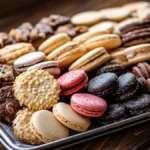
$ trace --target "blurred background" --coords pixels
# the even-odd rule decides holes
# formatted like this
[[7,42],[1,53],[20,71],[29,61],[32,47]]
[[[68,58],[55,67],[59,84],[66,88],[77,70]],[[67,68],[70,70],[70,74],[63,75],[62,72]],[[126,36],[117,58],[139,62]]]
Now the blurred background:
[[[47,16],[50,14],[59,14],[64,15],[71,16],[76,13],[87,10],[98,10],[102,8],[120,6],[126,3],[132,2],[138,0],[11,0],[13,1],[7,0],[1,0],[0,3],[0,31],[9,31],[12,27],[16,27],[20,25],[21,23],[26,22],[28,21],[33,23],[33,24],[40,20],[42,17]],[[150,0],[146,0],[149,1],[150,1]]]

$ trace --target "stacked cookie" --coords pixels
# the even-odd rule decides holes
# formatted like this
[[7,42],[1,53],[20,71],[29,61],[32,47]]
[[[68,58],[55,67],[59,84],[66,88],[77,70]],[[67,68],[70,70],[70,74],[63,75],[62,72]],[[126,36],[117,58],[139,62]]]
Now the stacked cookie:
[[27,144],[37,145],[61,139],[70,136],[70,130],[81,132],[93,128],[94,120],[101,126],[118,122],[132,116],[139,115],[143,113],[150,112],[150,55],[149,32],[149,8],[150,6],[148,2],[137,2],[119,7],[104,9],[97,11],[90,11],[84,12],[74,15],[71,19],[65,16],[53,15],[43,18],[35,25],[28,23],[24,23],[20,26],[11,30],[9,34],[3,33],[0,34],[0,64],[0,93],[0,120],[9,123],[13,123],[14,133],[17,139],[22,141]]

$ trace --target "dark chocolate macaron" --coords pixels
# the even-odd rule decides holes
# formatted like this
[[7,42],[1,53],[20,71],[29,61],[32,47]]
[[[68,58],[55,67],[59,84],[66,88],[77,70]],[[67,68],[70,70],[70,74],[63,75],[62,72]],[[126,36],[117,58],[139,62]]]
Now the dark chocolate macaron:
[[142,62],[144,63],[138,63],[137,66],[132,67],[132,73],[133,73],[138,77],[142,77],[146,79],[150,78],[150,65],[146,62]]
[[16,114],[21,108],[18,101],[14,96],[13,89],[12,91],[12,86],[6,86],[2,88],[0,88],[0,121],[4,121],[8,123],[12,123],[12,122],[14,119],[16,115]]
[[89,81],[87,85],[87,89],[89,93],[92,93],[98,96],[107,96],[111,93],[113,93],[116,89],[118,84],[117,75],[114,73],[104,73],[100,74],[101,75],[95,77]]
[[131,100],[123,104],[126,106],[128,113],[132,116],[141,114],[146,112],[150,112],[150,95],[146,94],[142,94],[138,96],[137,96]]
[[110,65],[102,67],[97,71],[97,75],[101,75],[99,74],[110,72],[118,74],[116,75],[120,75],[124,73],[125,73],[126,69],[124,66],[117,64],[113,65]]
[[139,82],[137,80],[136,76],[134,74],[130,73],[126,73],[122,75],[118,78],[118,89],[114,92],[113,92],[111,96],[112,96],[112,101],[115,102],[122,102],[127,100],[131,98],[138,92],[139,88]]
[[124,105],[120,104],[110,104],[107,109],[107,110],[102,117],[97,118],[98,124],[105,125],[109,124],[123,120],[127,117],[126,108]]

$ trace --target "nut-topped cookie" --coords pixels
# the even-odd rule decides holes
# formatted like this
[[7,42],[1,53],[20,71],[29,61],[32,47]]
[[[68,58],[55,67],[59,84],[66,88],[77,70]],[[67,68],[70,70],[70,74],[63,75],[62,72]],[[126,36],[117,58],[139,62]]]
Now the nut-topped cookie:
[[56,79],[46,71],[42,70],[30,70],[32,71],[28,71],[21,74],[17,77],[14,83],[14,93],[19,102],[21,106],[23,105],[27,106],[29,110],[33,110],[48,109],[52,108],[54,104],[56,104],[58,101],[60,92],[60,88],[58,84],[57,83]]

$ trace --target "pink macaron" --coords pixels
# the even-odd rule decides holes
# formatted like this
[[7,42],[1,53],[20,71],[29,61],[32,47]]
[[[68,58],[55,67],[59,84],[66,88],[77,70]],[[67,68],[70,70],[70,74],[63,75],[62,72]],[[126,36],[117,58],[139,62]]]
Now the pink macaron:
[[68,72],[59,77],[57,81],[60,86],[60,87],[62,90],[61,95],[64,96],[70,95],[75,93],[82,89],[86,84],[88,82],[88,78],[87,75],[84,70],[74,70],[69,72]]
[[85,93],[77,93],[71,96],[71,106],[74,110],[75,111],[80,114],[85,116],[92,117],[99,117],[103,115],[107,108],[107,104],[105,100],[104,99],[94,95]]

